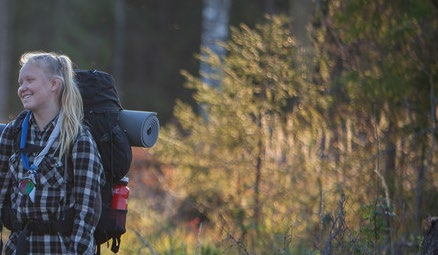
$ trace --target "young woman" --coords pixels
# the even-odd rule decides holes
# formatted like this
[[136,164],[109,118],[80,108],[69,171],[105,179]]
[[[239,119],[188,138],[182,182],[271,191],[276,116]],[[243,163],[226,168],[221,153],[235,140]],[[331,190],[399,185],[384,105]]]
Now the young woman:
[[88,129],[81,124],[83,113],[82,100],[74,79],[74,73],[71,60],[67,56],[44,52],[32,52],[21,55],[20,64],[18,96],[26,110],[6,126],[0,138],[0,204],[3,224],[11,229],[11,234],[5,246],[5,254],[93,254],[96,247],[93,236],[101,211],[101,197],[100,189],[104,182],[103,168],[96,145]]

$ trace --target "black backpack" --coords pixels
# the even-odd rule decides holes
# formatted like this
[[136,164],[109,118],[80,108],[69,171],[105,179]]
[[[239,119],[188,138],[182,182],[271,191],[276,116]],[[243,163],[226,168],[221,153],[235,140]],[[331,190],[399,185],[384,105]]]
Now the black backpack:
[[84,121],[89,128],[98,148],[102,161],[106,178],[106,183],[102,190],[102,214],[95,232],[95,239],[98,246],[98,251],[100,251],[100,245],[112,239],[112,245],[111,249],[115,254],[119,250],[121,235],[126,232],[125,221],[119,219],[126,219],[126,215],[127,211],[115,210],[110,207],[112,196],[112,189],[128,172],[132,159],[132,151],[127,135],[118,124],[119,114],[122,108],[116,88],[114,78],[108,73],[96,70],[75,70],[76,76],[76,81],[82,95],[84,110]]

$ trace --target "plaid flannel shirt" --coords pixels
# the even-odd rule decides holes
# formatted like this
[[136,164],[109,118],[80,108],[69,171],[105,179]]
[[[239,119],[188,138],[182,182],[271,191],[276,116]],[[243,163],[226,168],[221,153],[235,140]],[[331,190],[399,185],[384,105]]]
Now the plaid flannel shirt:
[[[56,149],[59,144],[59,139],[56,140],[46,157],[51,162],[46,169],[40,169],[36,182],[35,202],[31,202],[28,195],[22,195],[18,190],[18,181],[29,173],[23,167],[22,161],[15,145],[17,135],[12,131],[13,121],[7,125],[0,138],[0,207],[2,207],[8,191],[12,191],[11,196],[11,204],[18,220],[25,222],[29,220],[38,221],[48,221],[60,219],[67,209],[74,207],[75,211],[72,235],[66,236],[59,233],[55,235],[29,233],[28,254],[93,254],[95,250],[95,244],[93,235],[101,213],[101,198],[100,189],[104,182],[104,173],[97,148],[89,130],[85,126],[71,148],[71,164],[66,164],[58,157]],[[32,116],[29,121],[29,127],[27,143],[29,143],[44,147],[56,123],[56,118],[40,132]],[[19,233],[15,232],[10,237],[5,246],[5,254],[13,254]],[[29,154],[29,162],[32,162],[37,153]],[[73,171],[67,171],[66,166],[73,167]],[[68,177],[69,173],[73,174],[73,177]]]

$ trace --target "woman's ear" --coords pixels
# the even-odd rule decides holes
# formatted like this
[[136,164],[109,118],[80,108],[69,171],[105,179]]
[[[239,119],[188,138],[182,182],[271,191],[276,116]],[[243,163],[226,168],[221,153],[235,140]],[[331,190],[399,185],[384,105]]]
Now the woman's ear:
[[61,86],[61,80],[58,78],[55,77],[51,79],[51,85],[52,85],[51,87],[53,91],[54,91],[58,90]]

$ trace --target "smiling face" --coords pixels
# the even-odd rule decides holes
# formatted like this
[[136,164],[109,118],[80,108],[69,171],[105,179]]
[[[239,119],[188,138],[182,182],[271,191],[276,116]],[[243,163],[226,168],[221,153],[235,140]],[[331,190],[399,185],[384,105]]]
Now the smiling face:
[[53,102],[56,102],[56,96],[53,79],[49,79],[40,66],[32,62],[28,62],[22,67],[20,71],[18,80],[19,86],[17,93],[22,103],[24,108],[33,111],[46,108],[51,106]]

